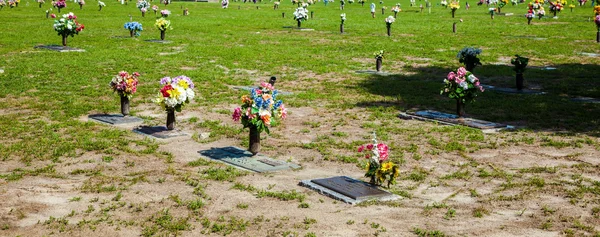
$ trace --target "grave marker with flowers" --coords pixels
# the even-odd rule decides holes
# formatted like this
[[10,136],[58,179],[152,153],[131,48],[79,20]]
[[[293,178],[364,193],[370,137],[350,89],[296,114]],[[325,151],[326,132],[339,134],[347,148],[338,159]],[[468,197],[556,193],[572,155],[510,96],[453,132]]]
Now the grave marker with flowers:
[[145,14],[150,7],[150,4],[145,0],[138,0],[136,7],[142,12],[142,16],[145,17]]
[[195,96],[194,88],[194,84],[190,78],[183,75],[173,78],[165,77],[160,80],[161,88],[154,102],[164,108],[167,113],[167,122],[166,124],[167,130],[174,130],[175,126],[175,112],[181,112],[184,105],[185,105],[191,102]]
[[168,10],[166,9],[160,11],[162,17],[166,18],[167,17],[172,13]]
[[130,99],[132,98],[134,93],[136,93],[137,89],[138,79],[140,75],[139,73],[135,72],[131,74],[125,71],[121,71],[118,75],[114,76],[109,84],[113,91],[118,93],[120,97],[121,107],[121,112],[123,116],[128,116],[129,114]]
[[140,36],[140,32],[143,31],[143,28],[141,23],[137,22],[128,22],[124,24],[124,28],[128,30],[130,33],[130,37],[136,37]]
[[508,0],[499,0],[498,3],[497,12],[500,13],[501,13],[501,9],[508,4]]
[[275,119],[285,119],[287,116],[287,111],[282,101],[277,99],[279,93],[271,83],[262,82],[258,88],[253,88],[249,96],[247,95],[242,96],[242,106],[235,109],[232,116],[233,120],[237,122],[241,120],[243,126],[250,129],[249,138],[249,150],[254,156],[260,151],[260,133],[264,131],[268,134],[270,134],[269,128]]
[[528,58],[519,56],[520,55],[515,55],[515,58],[511,59],[511,64],[515,65],[514,71],[516,72],[516,82],[517,90],[522,90],[523,88],[523,80],[524,82],[523,72],[525,71],[526,67],[528,64]]
[[341,17],[340,32],[341,33],[343,34],[344,32],[344,23],[346,19],[346,15],[347,14],[343,13],[339,16]]
[[80,9],[82,9],[85,4],[85,1],[83,0],[77,0],[78,5],[79,3]]
[[483,92],[484,90],[480,83],[478,78],[474,76],[471,72],[466,70],[464,67],[460,67],[456,72],[450,72],[447,77],[444,81],[444,86],[440,92],[440,94],[447,95],[448,97],[457,101],[457,114],[459,118],[463,118],[465,114],[465,104],[468,103],[473,102],[477,96],[479,92]]
[[482,50],[478,48],[468,47],[464,47],[466,48],[461,49],[457,55],[459,62],[464,64],[468,72],[473,72],[475,67],[478,65],[482,65],[479,58],[477,57],[480,53],[481,55]]
[[401,10],[399,6],[397,5],[395,6],[391,9],[392,11],[393,13],[394,11],[394,18],[397,18],[398,11],[399,13]]
[[597,43],[600,43],[600,15],[596,15],[594,21],[596,25],[597,29],[596,38]]
[[301,28],[301,24],[303,20],[304,21],[308,19],[308,11],[306,8],[300,7],[298,8],[297,8],[293,14],[294,15],[294,19],[295,21],[296,19],[298,28]]
[[166,18],[162,17],[158,19],[157,19],[155,23],[155,27],[160,31],[160,39],[163,40],[165,39],[165,32],[168,30],[172,29],[170,21],[165,19]]
[[452,1],[449,5],[450,9],[451,7],[452,18],[456,17],[455,16],[455,14],[456,10],[460,8],[459,1]]
[[42,8],[42,5],[46,2],[43,0],[37,0],[38,4],[39,4],[39,8]]
[[376,60],[376,71],[379,72],[381,71],[382,64],[382,60],[384,57],[384,50],[380,50],[380,51],[374,53],[374,56]]
[[392,16],[388,16],[385,20],[387,31],[387,35],[390,36],[391,36],[391,27],[392,23],[396,22],[395,21],[395,18]]
[[545,14],[545,11],[543,7],[540,6],[536,13],[538,17],[538,18],[540,21]]
[[387,188],[396,183],[396,179],[399,174],[399,167],[391,161],[389,159],[389,149],[387,145],[378,142],[374,133],[373,136],[372,143],[358,147],[358,153],[365,153],[365,158],[369,160],[366,164],[366,170],[365,177],[370,178],[370,183],[374,185],[378,185],[380,186],[387,182]]
[[526,17],[528,21],[528,25],[532,24],[531,23],[531,20],[534,18],[535,14],[532,8],[529,9],[527,14],[525,14],[525,18]]
[[100,1],[98,1],[99,11],[101,11],[104,6],[106,6],[104,2]]
[[73,37],[84,29],[84,25],[77,22],[77,17],[71,12],[63,15],[61,19],[57,20],[55,20],[53,27],[56,32],[62,37],[62,44],[63,46],[67,46],[67,37],[69,36]]
[[65,1],[63,0],[60,0],[53,2],[54,4],[53,6],[57,8],[59,13],[61,12],[61,9],[66,7],[67,5]]
[[562,11],[563,9],[564,8],[562,3],[558,1],[555,2],[549,1],[550,6],[549,7],[550,11],[553,13],[553,17],[556,18],[557,18],[557,13]]
[[3,8],[6,4],[5,0],[0,0],[0,10],[4,9]]

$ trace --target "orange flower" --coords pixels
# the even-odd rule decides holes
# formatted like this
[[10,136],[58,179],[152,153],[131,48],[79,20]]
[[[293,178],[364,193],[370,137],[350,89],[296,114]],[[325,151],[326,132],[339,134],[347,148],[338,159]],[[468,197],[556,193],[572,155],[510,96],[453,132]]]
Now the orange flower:
[[265,115],[261,116],[261,118],[264,124],[266,125],[270,125],[271,121],[271,116],[267,114],[268,115]]
[[247,104],[252,104],[252,100],[249,96],[245,95],[240,99],[242,99],[242,103]]
[[269,94],[263,94],[262,96],[263,100],[267,100],[272,98],[273,97]]

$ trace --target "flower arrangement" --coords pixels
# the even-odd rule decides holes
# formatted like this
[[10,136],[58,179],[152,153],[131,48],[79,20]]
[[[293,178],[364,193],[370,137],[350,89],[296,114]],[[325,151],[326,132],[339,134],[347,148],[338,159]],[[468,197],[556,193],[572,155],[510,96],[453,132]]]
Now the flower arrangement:
[[580,6],[583,6],[587,1],[588,0],[578,0]]
[[445,0],[441,0],[440,5],[443,6],[447,7],[448,6],[448,2]]
[[491,15],[494,15],[497,9],[495,8],[489,8],[488,11]]
[[142,12],[145,13],[148,9],[149,7],[150,9],[150,4],[145,0],[138,0],[137,5],[136,3],[136,7]]
[[168,17],[171,13],[169,10],[165,9],[166,10],[161,10],[160,12],[163,18],[164,17]]
[[397,6],[392,7],[392,12],[397,13],[401,11],[402,10],[398,7],[400,6],[395,5]]
[[373,138],[373,143],[361,146],[357,149],[359,153],[366,153],[365,158],[369,160],[365,165],[366,170],[365,177],[370,178],[370,183],[376,185],[381,185],[387,182],[388,189],[390,185],[396,184],[396,179],[399,174],[399,170],[398,166],[389,160],[389,150],[388,146],[382,143],[378,143],[378,142],[374,133]]
[[391,24],[395,22],[395,18],[392,16],[389,16],[386,18],[385,19],[386,24],[388,27],[391,26]]
[[161,0],[162,3],[166,6],[171,3],[171,0]]
[[155,23],[155,27],[160,31],[165,31],[169,29],[172,29],[170,21],[165,19],[166,18],[160,17],[162,18],[157,19]]
[[535,10],[540,9],[538,8],[542,7],[541,3],[537,0],[533,1],[535,2],[531,2],[529,3],[530,7],[531,7]]
[[16,1],[12,0],[8,0],[8,4],[10,8],[14,8],[17,4]]
[[347,14],[343,13],[340,15],[341,19],[341,24],[343,25],[346,20],[346,15]]
[[83,0],[79,0],[77,1],[80,6],[85,5],[85,1]]
[[515,54],[515,58],[511,59],[511,64],[514,65],[515,65],[514,71],[518,74],[522,74],[525,70],[528,63],[529,58],[523,57],[522,57],[517,54],[516,56]]
[[554,13],[554,15],[559,12],[563,10],[564,7],[563,6],[559,1],[555,2],[549,1],[550,7],[549,5],[550,12]]
[[143,31],[143,28],[141,23],[135,22],[128,22],[124,24],[124,28],[131,32],[133,37],[134,36],[136,37],[140,36],[140,32]]
[[508,0],[499,0],[498,8],[499,6],[499,8],[503,8],[507,3],[508,5]]
[[480,53],[481,55],[482,50],[478,48],[469,47],[465,47],[458,52],[457,57],[458,58],[460,63],[463,63],[466,67],[468,71],[472,71],[477,65],[482,65],[479,58],[477,57]]
[[0,9],[4,7],[6,4],[7,3],[3,0],[0,0]]
[[384,50],[379,50],[381,51],[378,51],[373,54],[375,59],[383,59],[384,57]]
[[299,21],[303,21],[308,19],[308,10],[306,8],[300,7],[301,8],[297,8],[293,14],[294,16],[294,20]]
[[532,18],[536,15],[535,14],[533,10],[534,9],[529,9],[527,14],[525,14],[525,17],[529,20],[534,19]]
[[110,88],[111,88],[121,96],[125,96],[131,99],[133,95],[137,90],[138,79],[140,75],[137,71],[131,74],[125,71],[121,71],[118,75],[114,76],[109,84]]
[[302,3],[301,6],[302,8],[306,9],[308,6],[308,4],[306,3]]
[[452,9],[450,10],[454,10],[454,11],[460,8],[459,1],[452,1],[448,6]]
[[80,32],[84,29],[84,25],[79,23],[76,21],[77,17],[71,12],[63,15],[61,19],[57,20],[55,20],[54,25],[54,30],[58,32],[58,35],[65,36],[72,36],[72,37]]
[[67,5],[65,1],[63,0],[59,0],[53,3],[55,4],[53,6],[59,9],[59,13],[60,11],[60,9],[66,7]]
[[600,32],[600,15],[598,15],[596,16],[594,21],[597,27],[598,32]]
[[151,9],[153,10],[155,14],[156,14],[156,13],[159,9],[160,8],[156,5],[153,5]]
[[287,111],[282,101],[277,99],[278,92],[270,83],[262,82],[259,87],[251,90],[250,96],[246,95],[242,96],[242,106],[235,109],[231,118],[236,122],[241,120],[241,122],[245,128],[252,126],[256,128],[260,134],[263,131],[270,133],[269,128],[273,122],[273,118],[278,118],[285,119],[287,116]]
[[354,0],[348,0],[349,5],[350,4],[354,3]]
[[460,103],[473,102],[477,96],[477,92],[483,92],[484,90],[480,83],[478,78],[474,76],[471,72],[467,71],[464,67],[460,67],[456,72],[450,72],[447,77],[444,81],[444,86],[440,92],[440,94],[446,95],[452,99],[456,99]]
[[160,80],[161,88],[154,101],[156,103],[162,107],[167,111],[174,111],[181,112],[183,106],[189,103],[195,96],[194,88],[194,84],[190,78],[183,75],[172,78],[166,76]]
[[545,14],[545,11],[543,7],[540,7],[537,11],[536,13],[540,20]]
[[103,7],[107,5],[103,2],[101,1],[98,1],[98,5],[99,7]]

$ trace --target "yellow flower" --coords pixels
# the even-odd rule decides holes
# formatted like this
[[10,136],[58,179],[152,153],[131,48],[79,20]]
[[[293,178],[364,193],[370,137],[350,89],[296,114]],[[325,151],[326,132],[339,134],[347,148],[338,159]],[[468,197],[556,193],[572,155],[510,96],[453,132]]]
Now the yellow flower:
[[180,91],[179,91],[175,89],[171,89],[173,90],[169,90],[168,93],[169,93],[171,98],[177,98],[181,95]]
[[184,89],[188,89],[189,85],[188,84],[185,80],[179,80],[178,83],[178,85]]
[[366,171],[368,172],[370,169],[370,162],[366,164]]
[[381,170],[384,172],[386,172],[394,167],[394,164],[391,162],[385,162],[387,163],[383,163],[381,166]]

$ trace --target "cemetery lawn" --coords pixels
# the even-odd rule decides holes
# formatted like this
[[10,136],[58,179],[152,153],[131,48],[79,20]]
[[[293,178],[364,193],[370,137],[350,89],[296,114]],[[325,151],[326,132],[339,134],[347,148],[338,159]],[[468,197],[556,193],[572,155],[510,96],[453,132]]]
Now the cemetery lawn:
[[[566,6],[557,19],[546,17],[527,26],[525,4],[504,7],[501,12],[515,15],[490,18],[485,5],[464,9],[464,1],[453,19],[449,9],[435,5],[429,14],[409,5],[409,0],[385,1],[386,12],[384,16],[378,3],[375,20],[370,16],[368,4],[346,3],[345,11],[339,11],[339,2],[309,6],[315,17],[301,24],[311,32],[284,27],[297,25],[292,16],[295,6],[285,0],[276,11],[271,3],[231,3],[229,9],[222,9],[218,3],[174,3],[165,7],[171,11],[172,30],[166,31],[166,44],[145,41],[160,38],[151,9],[143,19],[132,1],[126,6],[112,0],[99,12],[96,1],[90,0],[82,10],[72,1],[60,14],[74,12],[86,30],[68,40],[68,46],[87,51],[62,53],[33,48],[37,45],[61,44],[52,27],[54,20],[44,17],[49,1],[39,8],[36,2],[23,0],[17,8],[3,7],[0,14],[0,152],[0,236],[163,236],[167,235],[300,236],[600,236],[600,103],[582,103],[571,100],[580,97],[600,98],[600,60],[592,9],[589,5],[571,10]],[[248,146],[248,131],[230,118],[245,91],[236,90],[233,86],[253,86],[273,75],[278,76],[277,89],[294,94],[281,96],[290,114],[286,120],[271,129],[271,135],[263,134],[261,154],[302,165],[303,169],[265,174],[250,173],[204,158],[197,152],[215,147]],[[509,59],[516,54],[531,58],[525,77],[525,87],[548,92],[543,95],[516,95],[487,91],[466,107],[467,116],[517,126],[515,130],[487,134],[479,130],[397,118],[400,112],[428,109],[454,113],[455,102],[438,94],[445,76],[460,66],[455,54],[466,45],[482,48],[481,65],[473,71],[485,84],[500,87],[515,87],[515,76]],[[118,97],[107,85],[120,70],[140,72],[140,83],[132,101],[132,115],[143,118],[145,125],[164,125],[167,115],[151,101],[157,94],[161,77],[187,75],[195,81],[197,98],[177,115],[177,127],[191,136],[158,141],[131,132],[132,126],[115,127],[88,121],[88,114],[120,112]],[[390,146],[390,159],[402,167],[398,183],[388,190],[404,198],[391,202],[370,201],[353,207],[297,185],[300,180],[344,175],[362,179],[365,161],[355,148],[369,142],[374,130],[380,140]],[[355,74],[356,70],[374,70],[374,52],[384,49],[383,70],[390,75]],[[403,8],[392,27],[392,36],[387,38],[384,18],[397,1]],[[144,26],[140,37],[132,39],[123,27],[130,15]],[[345,34],[339,34],[340,13],[346,13]],[[189,8],[190,16],[182,16],[184,8]],[[459,32],[451,33],[455,21]]]

